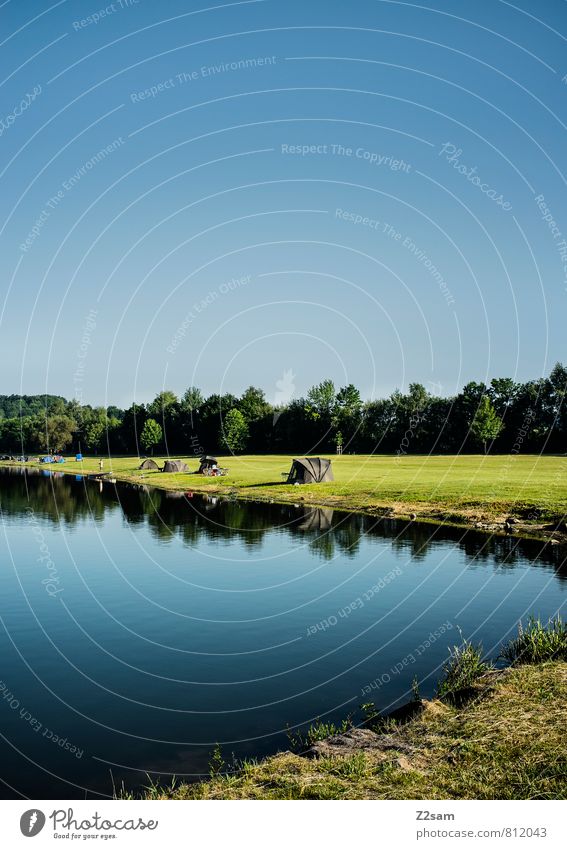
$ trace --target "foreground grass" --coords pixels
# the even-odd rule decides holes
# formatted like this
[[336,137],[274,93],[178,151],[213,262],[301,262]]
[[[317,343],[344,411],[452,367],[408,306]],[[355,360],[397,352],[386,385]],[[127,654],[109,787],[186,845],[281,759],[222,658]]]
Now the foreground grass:
[[[193,474],[166,474],[159,472],[142,472],[138,470],[139,460],[133,457],[105,458],[104,469],[118,479],[152,485],[167,489],[230,494],[243,498],[295,502],[300,501],[318,505],[371,512],[387,510],[394,516],[406,517],[413,513],[421,518],[459,523],[501,521],[513,514],[523,526],[543,527],[547,523],[562,523],[567,513],[567,456],[509,455],[489,456],[475,455],[437,456],[345,455],[333,458],[335,482],[290,488],[281,474],[289,470],[291,457],[287,455],[220,457],[219,462],[230,469],[228,477],[208,478]],[[98,472],[98,458],[85,458],[81,464],[71,460],[55,469],[67,473]],[[197,459],[184,457],[190,469],[198,469]]]
[[448,701],[455,701],[461,692],[466,691],[473,687],[481,676],[490,669],[490,665],[483,659],[482,645],[475,646],[469,640],[464,640],[461,645],[452,646],[449,651],[449,658],[444,666],[442,678],[438,685],[437,692],[438,696]]
[[567,662],[548,662],[538,665],[512,668],[501,673],[487,672],[477,684],[477,697],[460,709],[440,701],[426,702],[423,714],[395,731],[401,751],[360,750],[348,755],[311,759],[286,752],[257,763],[245,763],[237,775],[216,776],[201,784],[181,784],[165,790],[153,785],[145,798],[168,799],[567,799],[567,740],[565,736],[565,706],[567,698]]
[[503,648],[502,657],[506,660],[516,665],[524,663],[536,663],[548,660],[559,660],[567,662],[567,624],[563,623],[561,617],[557,616],[553,621],[543,624],[540,619],[531,618],[525,627],[520,623],[518,636],[512,640]]

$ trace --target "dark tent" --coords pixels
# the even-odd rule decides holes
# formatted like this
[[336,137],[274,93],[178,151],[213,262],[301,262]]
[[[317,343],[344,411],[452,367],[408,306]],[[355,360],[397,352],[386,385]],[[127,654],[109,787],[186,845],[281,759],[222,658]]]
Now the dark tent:
[[210,456],[203,456],[200,460],[200,465],[197,474],[201,474],[208,477],[217,476],[225,476],[229,473],[229,468],[221,468],[218,464],[217,458]]
[[200,460],[200,465],[198,473],[203,473],[205,469],[209,469],[214,466],[218,466],[218,462],[216,458],[211,456],[203,456]]
[[292,461],[292,465],[287,479],[287,483],[294,484],[306,484],[333,481],[334,477],[331,466],[331,460],[320,458],[297,458]]
[[148,458],[143,461],[139,467],[140,470],[158,470],[160,466],[152,459]]
[[187,464],[182,461],[178,460],[169,460],[164,462],[163,472],[172,473],[188,472],[189,470]]

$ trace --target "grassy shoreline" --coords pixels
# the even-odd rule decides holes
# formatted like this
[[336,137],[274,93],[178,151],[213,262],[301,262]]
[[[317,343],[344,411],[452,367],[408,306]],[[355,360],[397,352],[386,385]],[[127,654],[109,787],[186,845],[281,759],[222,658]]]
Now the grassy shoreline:
[[564,733],[564,708],[567,698],[567,628],[559,615],[544,624],[534,617],[519,626],[517,637],[502,645],[500,657],[510,663],[506,669],[497,669],[483,657],[482,647],[467,640],[451,648],[433,700],[421,700],[416,683],[411,702],[383,717],[372,703],[360,706],[363,718],[361,727],[351,727],[347,719],[341,729],[319,723],[289,738],[295,753],[283,752],[258,762],[244,762],[228,770],[217,746],[210,761],[210,780],[197,784],[149,785],[144,796],[150,799],[567,799],[567,743]]
[[[525,665],[486,673],[477,681],[475,696],[465,706],[457,707],[437,699],[423,702],[420,714],[406,723],[381,734],[365,729],[356,729],[318,744],[308,757],[286,751],[257,762],[244,763],[231,775],[212,775],[209,780],[196,784],[150,785],[143,797],[149,799],[445,799],[567,799],[567,749],[564,732],[564,706],[567,699],[567,662],[549,661],[533,665]],[[122,798],[134,798],[126,793]]]
[[[567,542],[567,457],[551,455],[490,455],[442,455],[394,457],[390,455],[345,455],[333,458],[334,483],[292,487],[284,483],[283,473],[289,470],[291,457],[287,455],[249,455],[236,457],[218,457],[220,465],[230,467],[228,477],[209,478],[194,474],[166,474],[154,471],[138,471],[139,459],[135,457],[104,458],[104,471],[117,480],[164,489],[230,496],[248,500],[306,504],[405,520],[413,518],[434,523],[476,528],[493,533],[505,533],[557,542]],[[64,464],[46,467],[67,474],[91,474],[99,472],[99,457],[85,457],[81,463],[69,458]],[[181,457],[193,471],[199,464],[195,458]],[[0,466],[23,466],[9,461],[1,461]],[[32,467],[47,468],[37,463],[27,463]],[[508,518],[513,518],[514,524],[505,526]]]

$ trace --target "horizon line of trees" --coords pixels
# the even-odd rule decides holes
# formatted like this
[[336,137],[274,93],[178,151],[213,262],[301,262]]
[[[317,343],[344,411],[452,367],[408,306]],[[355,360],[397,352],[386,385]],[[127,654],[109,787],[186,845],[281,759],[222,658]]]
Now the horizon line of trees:
[[150,404],[132,404],[126,411],[114,406],[94,407],[53,395],[0,395],[0,452],[11,454],[74,451],[117,454],[161,454],[195,456],[218,453],[315,453],[319,452],[416,454],[423,453],[491,452],[498,453],[540,452],[563,453],[567,450],[567,368],[558,362],[547,377],[520,383],[508,378],[495,378],[488,384],[471,381],[454,397],[441,397],[430,393],[421,383],[411,383],[406,393],[396,390],[388,398],[364,401],[353,383],[337,389],[330,378],[312,387],[305,396],[276,407],[268,402],[262,389],[251,386],[241,396],[213,394],[205,398],[197,387],[189,387],[181,398],[170,390],[161,391]]

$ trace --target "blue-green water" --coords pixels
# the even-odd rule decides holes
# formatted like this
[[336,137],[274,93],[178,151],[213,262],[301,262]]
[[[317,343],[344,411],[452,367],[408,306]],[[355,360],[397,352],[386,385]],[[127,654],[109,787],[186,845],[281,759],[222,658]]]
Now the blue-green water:
[[564,605],[567,576],[561,547],[417,524],[408,525],[325,510],[169,495],[160,491],[19,471],[0,473],[2,591],[0,645],[0,773],[3,797],[62,798],[112,794],[112,781],[134,788],[147,782],[146,773],[162,780],[205,773],[212,749],[219,742],[226,760],[265,755],[287,745],[285,726],[303,726],[318,717],[336,720],[357,711],[359,703],[373,701],[386,712],[408,699],[414,675],[424,696],[431,695],[449,647],[465,636],[483,643],[486,653],[496,659],[501,642],[515,633],[518,620],[534,613],[547,619]]

